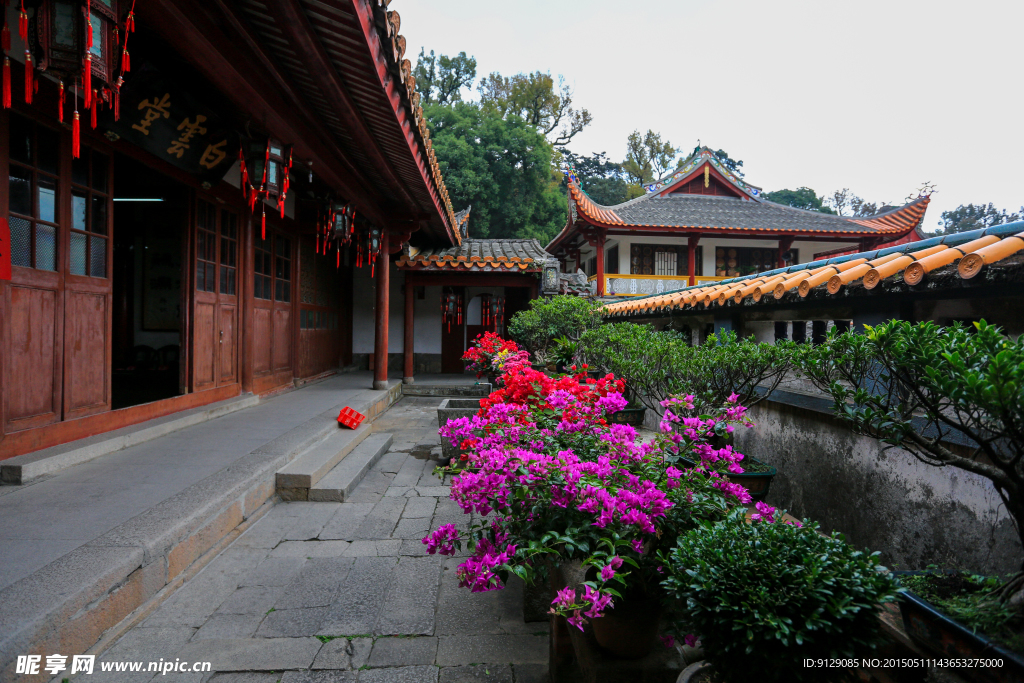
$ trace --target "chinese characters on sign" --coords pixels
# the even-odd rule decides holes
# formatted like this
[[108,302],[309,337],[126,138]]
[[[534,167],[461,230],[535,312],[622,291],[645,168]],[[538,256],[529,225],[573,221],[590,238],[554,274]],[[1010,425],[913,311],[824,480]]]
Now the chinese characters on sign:
[[67,662],[68,657],[60,654],[46,655],[44,664],[42,655],[18,655],[16,663],[16,674],[31,675],[39,675],[41,670],[51,675],[56,675],[66,671],[70,674],[81,673],[92,674],[96,655],[74,655],[69,666]]
[[144,67],[133,71],[133,77],[122,91],[122,118],[118,121],[107,115],[101,123],[106,129],[129,142],[143,148],[175,166],[213,183],[221,179],[234,162],[235,155],[231,152],[238,149],[239,135],[235,130],[217,116],[212,109],[154,69]]

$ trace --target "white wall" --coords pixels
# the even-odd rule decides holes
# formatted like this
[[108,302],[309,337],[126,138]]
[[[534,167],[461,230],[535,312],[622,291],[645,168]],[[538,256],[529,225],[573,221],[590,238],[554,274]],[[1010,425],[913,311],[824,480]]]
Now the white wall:
[[[738,247],[778,249],[779,243],[776,239],[731,239],[714,236],[701,237],[698,248],[703,248],[703,270],[696,275],[715,276],[715,249],[719,247],[732,248]],[[619,246],[619,274],[630,274],[630,248],[632,244],[648,244],[687,245],[689,239],[685,236],[629,236],[621,235],[607,241],[606,251],[617,245]],[[799,249],[799,263],[811,262],[815,253],[834,250],[840,248],[858,248],[858,242],[827,242],[800,240],[793,243],[791,249]],[[581,249],[581,263],[585,263],[597,252],[590,246]],[[572,267],[570,272],[575,272],[576,268]]]
[[[375,339],[376,280],[370,278],[370,267],[354,268],[353,279],[353,353],[374,353]],[[442,321],[440,309],[441,286],[430,286],[425,288],[425,299],[414,299],[415,321],[415,343],[414,348],[416,353],[441,353],[441,343]],[[405,296],[404,291],[405,273],[392,264],[389,274],[389,353],[402,353],[404,349],[404,318]]]

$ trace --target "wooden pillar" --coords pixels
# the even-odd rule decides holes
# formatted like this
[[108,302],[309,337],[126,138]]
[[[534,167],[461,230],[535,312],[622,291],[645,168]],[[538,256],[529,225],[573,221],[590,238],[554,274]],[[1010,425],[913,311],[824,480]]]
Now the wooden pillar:
[[596,238],[596,267],[597,289],[597,296],[604,296],[605,254],[605,247],[606,238],[603,233]]
[[695,274],[696,264],[696,248],[700,238],[697,234],[689,237],[688,242],[688,285],[692,286],[696,284]]
[[414,383],[414,310],[415,288],[411,280],[411,273],[406,270],[405,285],[404,336],[404,364],[403,383],[408,384]]
[[375,365],[373,386],[375,390],[387,389],[388,364],[389,278],[390,257],[387,246],[387,230],[384,229],[381,239],[381,248],[377,257],[376,268],[375,346]]

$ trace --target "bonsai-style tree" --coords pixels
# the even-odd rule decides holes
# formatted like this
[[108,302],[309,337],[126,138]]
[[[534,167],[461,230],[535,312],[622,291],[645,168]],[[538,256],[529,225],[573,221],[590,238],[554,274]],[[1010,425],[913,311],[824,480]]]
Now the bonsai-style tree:
[[694,414],[710,413],[726,402],[731,394],[736,394],[740,404],[748,407],[756,404],[777,388],[792,367],[795,344],[787,341],[775,344],[759,343],[751,338],[739,339],[734,331],[723,331],[709,336],[704,344],[692,346],[676,332],[656,331],[650,326],[631,323],[605,324],[585,334],[581,341],[581,354],[588,363],[600,367],[626,379],[630,399],[660,413],[661,401],[673,395],[694,395]]
[[535,299],[530,302],[530,308],[519,312],[512,316],[508,324],[508,333],[511,338],[526,347],[530,353],[546,361],[552,347],[557,339],[565,338],[570,343],[576,343],[585,332],[600,325],[602,306],[586,298],[569,295],[560,295],[555,297]]
[[[940,467],[955,467],[989,478],[1002,500],[1020,537],[1024,522],[1024,337],[1013,340],[983,321],[968,329],[962,326],[942,327],[930,322],[914,324],[898,320],[867,328],[865,334],[832,335],[818,347],[805,347],[799,357],[799,367],[817,387],[834,397],[833,411],[857,432],[904,449],[924,463]],[[998,596],[1018,609],[1024,609],[1024,570],[1003,585]],[[967,443],[966,450],[949,448],[950,442]]]

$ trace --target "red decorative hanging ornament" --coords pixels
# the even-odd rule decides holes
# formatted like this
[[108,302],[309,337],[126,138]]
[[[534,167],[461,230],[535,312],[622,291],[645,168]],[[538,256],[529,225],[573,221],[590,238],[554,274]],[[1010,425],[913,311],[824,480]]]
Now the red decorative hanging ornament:
[[32,104],[34,91],[34,71],[31,53],[27,48],[25,51],[25,100],[26,104]]
[[99,101],[99,96],[94,89],[92,96],[91,108],[90,112],[90,124],[92,129],[96,129],[97,125],[97,112]]
[[264,242],[266,239],[266,216],[265,203],[262,207],[261,235],[261,238]]
[[73,115],[72,130],[72,152],[73,158],[80,158],[80,119],[77,104],[77,82],[75,86],[75,91],[73,95],[73,99],[75,106]]
[[64,122],[65,93],[63,79],[59,79],[59,95],[58,118],[60,123]]
[[122,72],[126,73],[131,71],[130,55],[126,47],[124,47],[122,55]]
[[91,53],[87,53],[85,58],[83,70],[84,107],[90,110],[92,102],[91,100],[92,92],[92,57]]
[[24,6],[24,0],[21,0],[19,15],[19,34],[22,40],[27,43],[28,39],[28,16]]
[[86,0],[86,4],[84,10],[85,14],[86,32],[86,49],[89,50],[93,47],[93,30],[91,18],[91,0]]
[[2,105],[4,109],[9,109],[11,106],[11,81],[10,60],[5,54],[3,64],[3,80]]

